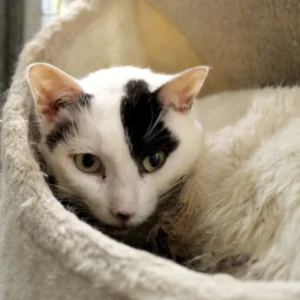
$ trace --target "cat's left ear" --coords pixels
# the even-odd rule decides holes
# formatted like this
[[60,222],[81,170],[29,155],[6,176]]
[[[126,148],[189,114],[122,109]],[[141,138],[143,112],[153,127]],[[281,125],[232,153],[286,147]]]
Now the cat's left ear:
[[199,66],[184,71],[168,82],[161,87],[158,93],[158,97],[163,103],[165,105],[179,112],[185,112],[190,110],[192,106],[194,101],[201,89],[203,85],[208,74],[210,68],[205,66]]
[[78,94],[83,93],[83,91],[76,79],[56,67],[46,63],[34,63],[29,66],[27,70],[27,78],[31,91],[33,97],[35,101],[35,108],[38,115],[44,120],[50,123],[54,120],[58,112],[60,105],[65,103],[65,104],[76,101]]

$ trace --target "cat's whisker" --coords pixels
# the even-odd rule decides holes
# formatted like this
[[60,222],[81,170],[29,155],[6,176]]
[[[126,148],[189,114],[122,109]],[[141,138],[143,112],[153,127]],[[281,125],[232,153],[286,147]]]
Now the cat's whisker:
[[[153,132],[156,128],[156,127],[162,119],[165,113],[165,107],[166,105],[165,102],[161,110],[161,111],[156,119],[153,124],[153,118],[152,118],[148,128],[144,136],[145,141],[150,135],[152,138]],[[152,105],[151,107],[152,117],[154,116],[153,111]],[[151,101],[151,100],[152,99],[148,100]]]
[[51,183],[49,185],[57,189],[58,189],[58,193],[59,191],[63,191],[63,192],[71,194],[71,193],[68,189],[57,184]]
[[165,146],[164,145],[167,140],[168,143],[168,135],[162,135],[162,133],[164,130],[164,128],[161,128],[158,130],[151,134],[153,135],[148,135],[144,137],[144,140],[150,142],[151,140],[155,140],[157,142],[161,144],[161,146]]
[[[159,128],[158,130],[154,131],[158,125],[160,121],[159,116],[154,123],[153,126],[152,123],[149,125],[152,125],[150,128],[145,134],[143,138],[143,139],[147,141],[150,137],[151,140],[157,140],[156,137],[160,135],[160,133],[165,129],[163,128]],[[165,138],[162,135],[161,139]]]
[[[153,111],[153,107],[151,105],[150,107],[151,115],[151,119],[149,123],[148,127],[144,136],[144,138],[148,136],[148,133],[152,127],[154,119],[153,117],[154,115]],[[148,100],[151,101],[151,99]]]

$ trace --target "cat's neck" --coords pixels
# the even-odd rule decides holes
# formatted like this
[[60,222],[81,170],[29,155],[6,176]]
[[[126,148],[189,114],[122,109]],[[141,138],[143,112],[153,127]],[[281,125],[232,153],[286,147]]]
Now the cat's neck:
[[[211,135],[206,136],[199,159],[194,169],[187,179],[176,206],[174,210],[165,214],[163,225],[169,236],[169,245],[172,251],[177,255],[191,258],[202,252],[201,247],[214,237],[211,237],[222,220],[226,221],[226,216],[215,216],[219,220],[215,220],[214,213],[218,214],[219,201],[211,201],[214,196],[214,192],[220,189],[220,185],[234,170],[234,166],[231,159],[226,160],[226,154],[229,150],[228,140],[226,140],[227,133],[223,135],[224,141],[219,140],[216,144],[217,138]],[[220,162],[220,157],[224,158]]]

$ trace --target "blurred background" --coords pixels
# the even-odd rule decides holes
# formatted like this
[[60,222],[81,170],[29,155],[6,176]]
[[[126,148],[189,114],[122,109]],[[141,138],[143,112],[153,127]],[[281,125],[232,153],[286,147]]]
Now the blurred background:
[[4,91],[8,88],[15,66],[20,51],[25,43],[32,38],[39,29],[53,18],[63,12],[66,8],[73,0],[0,0],[0,93]]

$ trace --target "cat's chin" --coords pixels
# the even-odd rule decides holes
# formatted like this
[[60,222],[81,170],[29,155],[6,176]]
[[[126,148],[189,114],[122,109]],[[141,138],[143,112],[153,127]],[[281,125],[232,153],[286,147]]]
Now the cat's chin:
[[107,232],[106,233],[111,236],[116,238],[123,237],[127,235],[129,231],[128,229],[118,229],[114,228],[112,229]]
[[116,234],[114,233],[118,234],[127,233],[129,229],[130,228],[126,226],[116,225],[104,225],[103,227],[104,231],[111,232],[109,233]]

